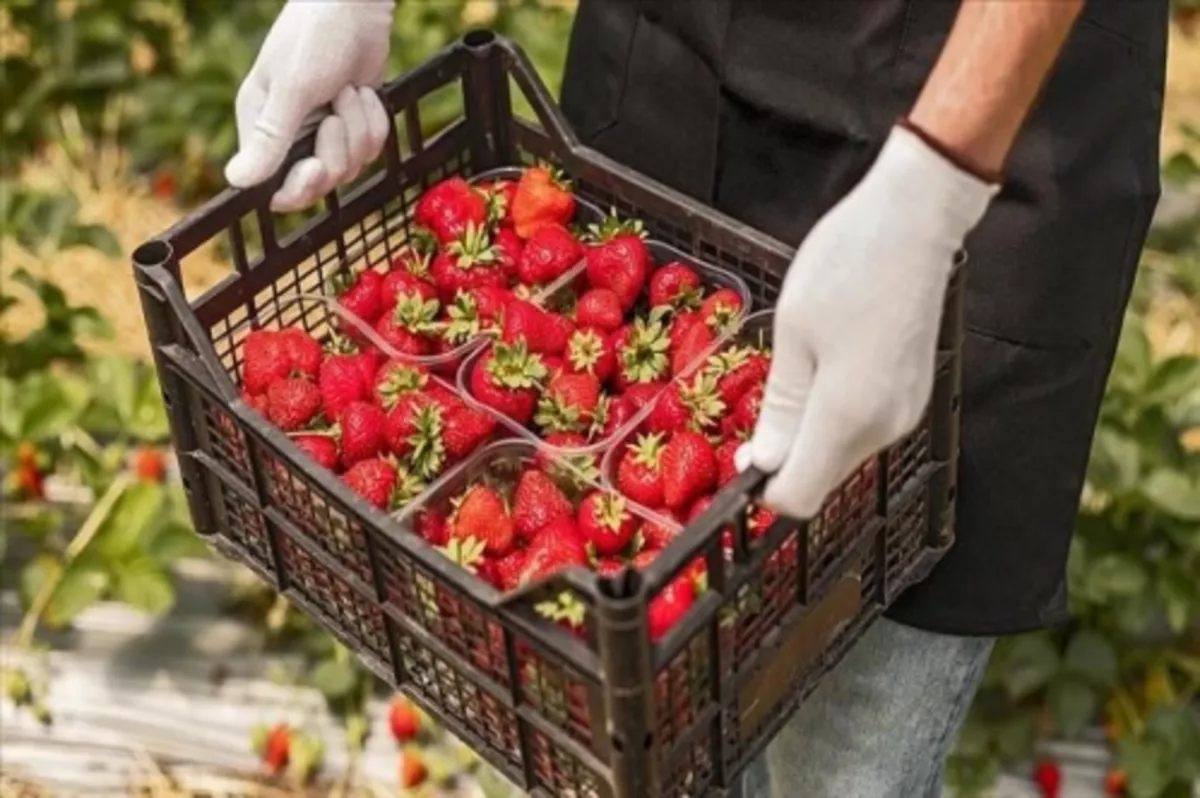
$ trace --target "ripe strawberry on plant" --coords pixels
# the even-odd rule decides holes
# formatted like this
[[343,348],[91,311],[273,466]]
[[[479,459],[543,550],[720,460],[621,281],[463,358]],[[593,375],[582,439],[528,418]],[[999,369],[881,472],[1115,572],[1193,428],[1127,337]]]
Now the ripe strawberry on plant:
[[512,198],[511,217],[515,231],[522,239],[529,239],[545,226],[554,224],[565,225],[573,218],[577,205],[571,191],[570,183],[557,169],[544,164],[525,169],[518,181]]
[[517,535],[526,540],[531,539],[551,521],[557,518],[573,518],[575,510],[570,501],[555,481],[542,471],[534,469],[528,469],[522,473],[518,480],[513,496],[513,518]]
[[267,417],[283,431],[293,431],[301,428],[310,423],[321,409],[321,394],[317,386],[307,379],[295,378],[286,378],[272,383],[267,390]]
[[473,396],[482,403],[509,417],[518,423],[525,424],[531,420],[538,401],[538,389],[546,376],[545,365],[538,356],[529,352],[524,341],[513,344],[497,343],[475,361],[470,377],[470,389]]
[[381,366],[376,375],[373,388],[373,396],[375,403],[385,410],[393,408],[399,399],[409,394],[422,391],[429,384],[429,375],[427,369],[422,365],[398,358],[388,360]]
[[645,426],[649,431],[667,433],[684,429],[700,432],[708,431],[714,428],[726,409],[717,395],[716,381],[712,373],[700,372],[688,378],[675,380],[664,389],[645,420]]
[[620,299],[623,310],[627,312],[633,307],[646,283],[652,260],[645,241],[645,232],[640,221],[619,219],[613,211],[601,224],[588,226],[586,254],[586,276],[593,288],[606,288],[612,290]]
[[710,357],[704,368],[718,376],[717,390],[726,407],[732,408],[743,395],[756,386],[761,386],[766,382],[770,368],[770,362],[767,356],[759,350],[749,347],[732,347]]
[[506,287],[507,281],[503,271],[497,264],[497,251],[491,244],[486,228],[472,226],[467,229],[462,236],[445,247],[434,259],[431,266],[432,279],[438,291],[439,299],[444,303],[450,303],[458,292],[486,285],[502,288]]
[[461,403],[444,416],[442,435],[443,444],[448,464],[458,462],[490,440],[497,427],[497,422],[490,414]]
[[576,302],[575,311],[576,324],[581,327],[594,327],[606,333],[612,333],[621,327],[624,322],[624,309],[620,297],[612,290],[605,288],[594,288],[585,292]]
[[252,748],[259,756],[266,770],[273,775],[279,774],[287,765],[290,757],[291,739],[291,729],[285,724],[277,724],[269,728],[258,726],[252,732]]
[[419,753],[414,750],[409,750],[402,753],[399,774],[399,784],[402,789],[409,790],[420,786],[428,779],[428,769]]
[[460,502],[452,522],[451,537],[463,541],[472,539],[482,542],[488,555],[502,556],[512,549],[515,539],[515,529],[513,520],[503,499],[493,488],[483,484],[476,484],[467,489]]
[[673,376],[679,376],[685,373],[690,366],[701,361],[715,340],[715,336],[711,328],[704,324],[693,324],[683,333],[672,349],[671,362],[671,372]]
[[579,262],[584,256],[583,247],[567,228],[560,224],[550,223],[542,226],[526,242],[516,265],[516,274],[519,281],[528,286],[544,285],[554,281]]
[[414,210],[414,221],[433,233],[439,243],[447,244],[458,238],[471,226],[482,229],[488,222],[488,204],[484,196],[461,177],[455,176],[442,181],[429,188],[419,199]]
[[569,567],[577,566],[586,567],[588,560],[584,542],[574,520],[567,518],[556,518],[547,524],[532,540],[526,550],[525,565],[520,574],[519,587],[551,576]]
[[415,739],[421,730],[421,723],[420,716],[413,705],[404,697],[397,696],[392,702],[389,708],[389,727],[393,737],[397,742],[404,743]]
[[661,460],[664,494],[664,504],[671,509],[683,508],[696,497],[713,489],[717,481],[717,459],[711,443],[701,434],[688,430],[680,430],[672,435],[662,453]]
[[299,327],[289,327],[281,330],[278,334],[290,360],[293,373],[297,373],[308,378],[315,378],[323,358],[322,346],[306,331]]
[[718,486],[724,486],[733,480],[739,473],[735,461],[735,454],[743,442],[735,438],[724,440],[717,448],[716,453],[718,472]]
[[1052,760],[1045,760],[1038,763],[1034,768],[1033,779],[1039,788],[1043,798],[1058,798],[1061,789],[1062,779],[1061,768],[1058,763]]
[[616,493],[596,490],[584,497],[578,509],[577,524],[581,535],[594,549],[598,556],[611,556],[626,551],[638,530],[638,521],[630,511],[625,498]]
[[614,334],[612,341],[617,361],[617,367],[614,378],[618,390],[627,390],[630,385],[638,383],[652,383],[668,377],[669,363],[667,354],[669,342],[661,321],[639,317]]
[[386,418],[383,410],[374,404],[359,401],[349,404],[342,412],[337,421],[342,443],[342,458],[344,466],[349,467],[363,460],[373,458],[381,452],[385,443],[384,434]]
[[[166,477],[167,469],[167,464],[162,450],[152,447],[139,447],[131,455],[130,460],[131,470],[138,481],[142,483],[155,484],[162,483]],[[18,453],[19,467],[26,467],[32,463],[36,468],[36,459],[27,459],[22,462]]]
[[546,389],[538,402],[535,423],[543,430],[551,432],[583,432],[592,426],[601,397],[601,384],[594,375],[586,373],[574,373],[562,371],[552,376]]
[[[329,281],[328,292],[334,296],[341,309],[367,326],[373,326],[385,310],[383,299],[383,276],[378,272],[369,268],[356,274],[352,272],[344,272],[337,275]],[[343,333],[357,340],[361,335],[355,326],[339,319],[339,327]]]
[[667,306],[677,310],[699,308],[702,299],[703,291],[700,279],[694,269],[680,261],[673,261],[662,266],[654,271],[649,277],[649,293],[651,307]]
[[728,288],[721,288],[709,295],[703,302],[699,311],[704,322],[719,333],[728,331],[736,321],[742,307],[742,297],[735,291]]
[[393,494],[399,478],[399,470],[389,461],[378,456],[356,462],[348,468],[342,476],[343,481],[356,493],[377,508],[385,511],[390,508]]
[[338,470],[340,458],[337,438],[328,433],[317,432],[294,434],[291,441],[302,451],[327,470],[334,471]]
[[433,349],[433,341],[441,329],[437,321],[440,305],[437,299],[423,299],[418,296],[401,295],[395,307],[379,318],[374,329],[390,349],[389,356],[399,355],[420,356],[428,355]]
[[[664,588],[651,601],[648,610],[648,628],[652,642],[657,642],[681,620],[694,603],[696,597],[695,584],[690,571],[685,570]],[[654,551],[646,551],[634,558],[633,564],[640,570],[646,569],[658,554]]]
[[663,500],[663,482],[660,464],[661,457],[664,446],[662,434],[644,434],[638,436],[633,442],[627,443],[617,467],[616,484],[619,491],[635,502],[651,508],[659,506]]

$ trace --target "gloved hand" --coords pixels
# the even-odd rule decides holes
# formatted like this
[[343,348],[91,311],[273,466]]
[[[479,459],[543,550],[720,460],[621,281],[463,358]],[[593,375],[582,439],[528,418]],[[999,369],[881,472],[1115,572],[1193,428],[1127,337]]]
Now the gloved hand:
[[308,114],[332,102],[334,111],[319,124],[314,155],[295,164],[272,199],[271,208],[279,213],[307,207],[341,183],[354,179],[364,166],[380,154],[388,134],[388,118],[374,87],[378,85],[387,61],[395,3],[391,0],[289,0],[270,30],[250,72],[239,89],[235,104],[240,149],[224,168],[228,183],[242,189],[268,180],[278,171]]
[[953,165],[910,130],[896,126],[865,178],[814,227],[799,249],[785,279],[775,312],[772,364],[759,420],[750,442],[739,451],[739,466],[748,462],[775,475],[768,483],[764,499],[769,506],[793,518],[812,518],[828,493],[866,459],[916,427],[929,401],[945,292],[953,261],[967,234],[978,224],[998,189]]

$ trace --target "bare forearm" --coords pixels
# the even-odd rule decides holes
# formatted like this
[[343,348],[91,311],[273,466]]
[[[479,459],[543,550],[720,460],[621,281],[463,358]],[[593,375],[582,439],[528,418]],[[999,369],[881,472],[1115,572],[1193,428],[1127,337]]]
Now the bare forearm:
[[1085,0],[964,0],[951,34],[908,119],[962,163],[983,174],[999,174],[1024,121],[1084,5]]

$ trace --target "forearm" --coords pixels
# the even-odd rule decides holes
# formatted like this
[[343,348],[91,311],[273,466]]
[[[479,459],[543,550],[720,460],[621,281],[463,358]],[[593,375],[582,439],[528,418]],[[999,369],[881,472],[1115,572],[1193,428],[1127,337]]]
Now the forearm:
[[1086,0],[964,0],[947,42],[909,117],[912,124],[969,169],[984,175],[998,175],[1019,132],[1082,9]]

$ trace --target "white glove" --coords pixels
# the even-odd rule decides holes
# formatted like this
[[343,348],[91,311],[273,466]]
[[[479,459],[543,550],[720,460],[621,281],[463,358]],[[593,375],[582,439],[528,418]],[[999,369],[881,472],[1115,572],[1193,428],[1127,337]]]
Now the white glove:
[[235,103],[240,150],[225,166],[225,175],[232,187],[252,187],[276,175],[308,115],[331,102],[334,110],[319,125],[313,156],[295,163],[272,200],[271,208],[279,213],[305,208],[340,184],[355,179],[363,167],[380,154],[388,133],[388,117],[376,91],[387,61],[395,0],[289,0],[270,30],[250,72],[240,87]]
[[876,162],[858,185],[816,225],[802,243],[789,270],[775,310],[773,363],[766,387],[760,418],[750,443],[739,452],[739,466],[749,461],[764,472],[779,472],[767,483],[765,504],[794,519],[814,516],[827,494],[867,458],[911,431],[923,415],[931,394],[939,328],[947,282],[956,255],[969,232],[979,223],[998,188],[956,167],[909,130],[899,127],[892,131]]

